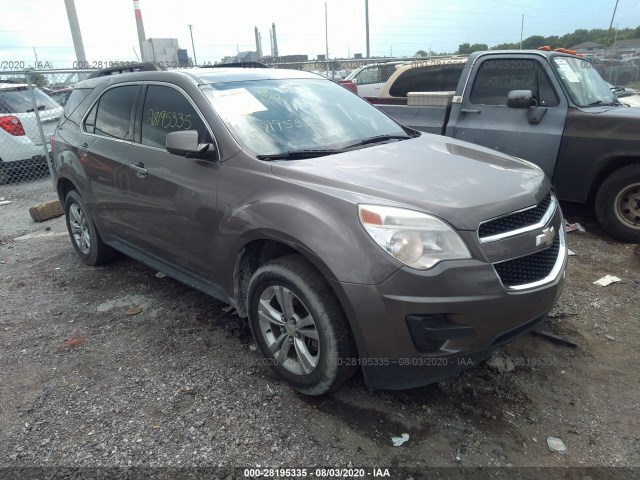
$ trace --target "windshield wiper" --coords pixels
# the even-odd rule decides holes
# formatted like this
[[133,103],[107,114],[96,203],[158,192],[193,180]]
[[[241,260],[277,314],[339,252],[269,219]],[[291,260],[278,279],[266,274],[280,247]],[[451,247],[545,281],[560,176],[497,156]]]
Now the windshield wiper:
[[256,158],[263,160],[272,160],[287,159],[291,160],[298,159],[319,157],[339,153],[344,150],[338,149],[306,149],[302,150],[285,152],[271,154],[257,155]]
[[[39,105],[38,108],[39,111],[47,109],[46,108],[46,106],[44,105]],[[32,108],[26,110],[26,113],[34,112],[34,109]]]
[[611,102],[599,100],[596,101],[591,103],[590,103],[586,106],[618,106],[622,104],[619,102]]
[[413,136],[405,135],[379,135],[377,136],[369,137],[346,147],[347,148],[382,142],[390,140],[404,140],[414,138]]

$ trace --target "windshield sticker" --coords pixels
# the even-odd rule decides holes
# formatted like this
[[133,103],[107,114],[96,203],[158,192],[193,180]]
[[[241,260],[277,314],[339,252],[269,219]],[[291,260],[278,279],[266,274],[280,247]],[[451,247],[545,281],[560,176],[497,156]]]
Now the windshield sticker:
[[268,111],[267,107],[248,91],[244,88],[232,89],[214,92],[213,99],[214,106],[220,115],[224,117],[232,117],[242,115],[247,115],[262,111]]
[[569,82],[574,83],[580,83],[580,79],[573,70],[566,60],[560,58],[555,60],[556,64],[560,70],[565,76]]

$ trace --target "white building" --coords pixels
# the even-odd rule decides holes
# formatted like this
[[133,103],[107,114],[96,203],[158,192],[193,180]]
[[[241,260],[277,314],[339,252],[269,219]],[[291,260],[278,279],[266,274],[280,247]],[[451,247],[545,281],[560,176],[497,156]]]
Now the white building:
[[174,38],[149,38],[144,46],[144,56],[145,61],[156,63],[170,67],[177,67],[179,62],[178,54],[179,46],[178,40]]

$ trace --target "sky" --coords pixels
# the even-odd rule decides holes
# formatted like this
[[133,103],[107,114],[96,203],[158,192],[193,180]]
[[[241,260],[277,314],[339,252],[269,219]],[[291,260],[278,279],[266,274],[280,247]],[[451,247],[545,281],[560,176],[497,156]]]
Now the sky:
[[[188,24],[192,25],[197,63],[213,63],[238,51],[255,50],[254,26],[261,32],[263,53],[270,53],[269,28],[275,22],[279,55],[306,54],[311,59],[325,52],[327,39],[330,57],[346,58],[358,53],[366,54],[365,0],[236,0],[229,2],[210,0],[140,0],[146,36],[150,38],[177,38],[181,47],[193,54]],[[485,43],[491,46],[501,43],[519,41],[523,14],[524,20],[523,36],[565,34],[578,29],[609,28],[616,0],[566,0],[546,5],[536,0],[392,0],[368,0],[371,56],[413,56],[417,51],[454,52],[461,43]],[[64,0],[0,0],[0,70],[7,69],[8,62],[25,62],[25,67],[33,66],[36,57],[56,68],[72,68],[75,56]],[[132,0],[75,0],[87,61],[135,61],[140,53]],[[612,26],[620,28],[635,28],[640,25],[640,0],[620,0]],[[327,11],[327,37],[325,37],[325,3]]]

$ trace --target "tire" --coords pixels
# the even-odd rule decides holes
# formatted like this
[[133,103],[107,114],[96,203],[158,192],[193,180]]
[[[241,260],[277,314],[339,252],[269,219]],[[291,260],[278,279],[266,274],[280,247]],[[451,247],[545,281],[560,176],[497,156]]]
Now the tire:
[[289,255],[269,262],[257,269],[250,281],[248,292],[248,304],[249,322],[255,341],[270,367],[276,375],[296,390],[306,395],[317,396],[325,394],[337,388],[354,374],[357,369],[356,349],[345,315],[331,287],[318,271],[300,255]]
[[635,164],[617,170],[605,179],[598,190],[595,200],[595,210],[597,218],[602,227],[612,236],[623,242],[636,243],[640,242],[640,164]]
[[72,190],[67,195],[65,199],[65,218],[67,227],[71,241],[79,257],[83,263],[94,266],[103,264],[112,260],[115,256],[115,251],[103,242],[98,231],[93,222],[81,197],[76,191]]

